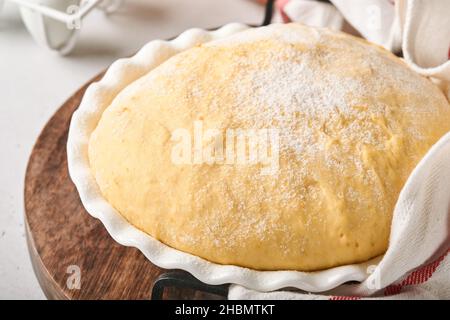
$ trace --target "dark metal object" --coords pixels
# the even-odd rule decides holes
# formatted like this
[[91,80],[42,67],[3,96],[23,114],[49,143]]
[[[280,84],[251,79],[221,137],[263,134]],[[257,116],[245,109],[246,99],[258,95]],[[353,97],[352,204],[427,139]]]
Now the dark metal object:
[[270,24],[272,20],[275,0],[268,0],[265,6],[265,13],[263,21],[261,25],[261,26],[265,26]]
[[226,298],[228,293],[228,284],[220,285],[212,285],[206,284],[200,281],[187,272],[179,270],[171,271],[161,274],[154,282],[151,294],[151,300],[163,300],[164,289],[168,287],[185,288],[212,294]]

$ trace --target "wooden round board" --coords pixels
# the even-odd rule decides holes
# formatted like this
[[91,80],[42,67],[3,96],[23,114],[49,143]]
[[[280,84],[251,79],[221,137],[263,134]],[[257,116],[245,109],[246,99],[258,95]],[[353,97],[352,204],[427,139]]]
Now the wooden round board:
[[[91,83],[101,78],[103,72],[85,85],[66,101],[47,123],[36,142],[29,160],[25,180],[25,220],[27,240],[34,271],[45,294],[50,299],[150,299],[152,286],[156,278],[165,271],[149,262],[137,249],[120,245],[111,238],[101,223],[86,212],[81,203],[77,191],[68,174],[66,150],[66,145],[69,125],[72,114],[79,104],[86,88]],[[164,298],[182,298],[187,299],[208,297],[190,289],[171,289],[164,293]]]

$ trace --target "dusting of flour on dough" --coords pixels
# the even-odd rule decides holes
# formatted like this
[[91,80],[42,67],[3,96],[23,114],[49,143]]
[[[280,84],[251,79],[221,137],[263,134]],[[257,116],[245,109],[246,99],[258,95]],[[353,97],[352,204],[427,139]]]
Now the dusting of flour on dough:
[[[313,270],[366,260],[386,251],[392,214],[399,193],[409,174],[430,146],[449,128],[450,116],[445,99],[429,81],[415,74],[393,55],[374,45],[339,33],[295,25],[273,25],[269,27],[251,30],[197,47],[174,56],[123,91],[103,116],[92,144],[90,158],[104,196],[132,223],[168,245],[219,263],[240,265],[257,269],[277,270],[282,269]],[[194,122],[200,120],[210,129],[279,129],[279,170],[273,175],[263,175],[258,165],[241,165],[206,164],[177,166],[170,162],[170,132],[178,128],[191,129]]]

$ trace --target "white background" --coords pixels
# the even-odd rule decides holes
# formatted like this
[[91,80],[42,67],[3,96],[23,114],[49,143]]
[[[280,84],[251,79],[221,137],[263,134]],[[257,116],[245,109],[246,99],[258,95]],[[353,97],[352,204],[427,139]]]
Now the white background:
[[118,58],[132,54],[148,41],[157,38],[169,38],[191,27],[212,28],[231,22],[259,23],[262,19],[263,7],[250,0],[126,0],[124,6],[115,14],[108,16],[97,10],[91,13],[83,22],[81,33],[74,51],[70,56],[63,57],[45,48],[37,46],[24,26],[16,6],[7,2],[0,14],[0,299],[45,299],[32,270],[25,241],[23,219],[23,183],[26,165],[33,145],[40,131],[50,117],[65,100],[84,83]]

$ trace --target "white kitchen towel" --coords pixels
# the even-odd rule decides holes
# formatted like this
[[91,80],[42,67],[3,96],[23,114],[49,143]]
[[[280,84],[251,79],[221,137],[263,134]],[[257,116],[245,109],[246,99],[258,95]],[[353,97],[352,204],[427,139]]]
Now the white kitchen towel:
[[450,0],[331,0],[333,5],[313,0],[278,0],[277,5],[285,22],[294,21],[316,26],[329,27],[333,29],[342,29],[344,19],[360,34],[367,39],[397,53],[402,49],[405,60],[415,71],[426,76],[431,76],[443,80],[450,81]]
[[[402,190],[394,211],[389,247],[381,262],[369,270],[368,278],[362,283],[345,284],[328,292],[318,294],[296,291],[257,292],[238,285],[231,285],[228,296],[229,299],[328,299],[336,300],[353,299],[450,299],[450,132],[435,144],[414,170]],[[406,61],[412,69],[423,75],[432,77],[439,82],[450,101],[450,63],[449,59],[450,35],[450,0],[330,0],[338,10],[328,4],[318,3],[312,0],[280,0],[277,5],[285,22],[296,21],[323,27],[340,28],[344,18],[364,37],[393,51],[402,49]]]
[[277,5],[285,22],[293,21],[300,22],[309,26],[322,27],[326,26],[327,27],[334,30],[342,30],[344,19],[336,7],[330,4],[323,2],[303,0],[299,1],[282,0],[278,0]]

